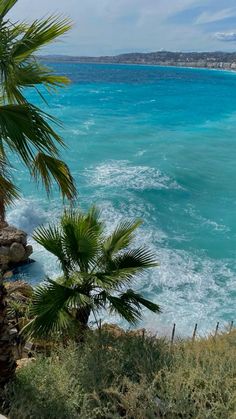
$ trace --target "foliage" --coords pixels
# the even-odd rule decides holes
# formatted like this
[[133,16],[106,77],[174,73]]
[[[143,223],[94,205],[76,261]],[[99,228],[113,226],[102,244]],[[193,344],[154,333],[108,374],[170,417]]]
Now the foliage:
[[51,333],[66,332],[77,325],[81,327],[86,327],[91,313],[95,316],[100,310],[105,309],[122,317],[130,323],[134,323],[141,318],[141,307],[143,306],[156,313],[160,312],[159,306],[146,299],[131,289],[127,289],[136,276],[141,276],[143,272],[149,268],[156,266],[155,258],[149,250],[143,247],[131,248],[135,232],[141,221],[129,222],[121,222],[110,235],[106,235],[105,227],[96,208],[92,207],[85,215],[80,211],[66,211],[62,217],[59,224],[39,228],[34,235],[35,240],[47,250],[57,256],[65,276],[55,281],[49,279],[46,283],[37,287],[34,293],[31,312],[36,318],[28,325],[27,330],[32,336],[47,336]]
[[231,419],[235,418],[236,406],[236,330],[233,333],[219,336],[217,339],[210,337],[199,341],[194,344],[187,342],[183,342],[179,343],[177,350],[174,351],[172,364],[170,368],[164,368],[157,376],[155,382],[159,397],[165,401],[163,410],[166,416],[170,418],[175,418],[184,413],[184,417],[188,418],[192,417],[197,419],[208,418],[214,419],[227,418]]
[[7,412],[9,418],[29,419],[36,417],[40,419],[85,418],[116,418],[123,417],[128,419],[159,418],[173,419],[180,417],[188,419],[219,418],[234,419],[236,403],[236,332],[213,338],[198,340],[193,343],[187,341],[175,343],[171,351],[167,341],[136,333],[116,333],[117,328],[114,328],[114,333],[103,330],[99,332],[89,332],[85,343],[79,347],[72,344],[65,348],[61,348],[48,358],[40,357],[26,367],[18,371],[15,382],[8,387],[7,398],[10,407]]
[[11,322],[19,331],[21,328],[21,324],[26,322],[29,314],[29,310],[33,292],[33,288],[27,283],[23,281],[15,281],[13,282],[6,282],[5,285],[7,293],[7,307],[8,317]]
[[49,194],[51,190],[53,180],[57,183],[63,196],[72,199],[76,192],[72,177],[66,164],[59,159],[59,147],[64,146],[64,142],[51,126],[58,122],[52,117],[35,106],[26,99],[25,94],[26,88],[34,88],[44,100],[42,87],[51,90],[68,83],[68,79],[55,74],[36,59],[35,55],[40,49],[68,31],[72,24],[66,19],[58,17],[50,17],[36,20],[31,24],[11,21],[7,15],[18,0],[0,0],[0,134],[0,182],[1,218],[4,222],[5,212],[5,207],[11,203],[20,193],[15,185],[11,168],[9,155],[14,152],[19,159],[28,169],[30,173],[37,181],[41,180]]

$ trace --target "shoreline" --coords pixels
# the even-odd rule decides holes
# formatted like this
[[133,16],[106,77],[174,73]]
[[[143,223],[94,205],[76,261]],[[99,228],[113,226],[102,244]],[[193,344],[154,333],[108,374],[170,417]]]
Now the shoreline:
[[41,57],[42,60],[49,63],[64,64],[62,63],[72,64],[76,64],[103,65],[126,66],[149,67],[167,68],[182,69],[199,70],[203,70],[223,72],[234,74],[236,73],[236,68],[234,69],[230,68],[208,67],[193,66],[171,65],[160,64],[142,63],[124,63],[100,61],[85,61],[65,59],[61,60],[62,59],[56,59],[52,57],[52,59],[46,58]]

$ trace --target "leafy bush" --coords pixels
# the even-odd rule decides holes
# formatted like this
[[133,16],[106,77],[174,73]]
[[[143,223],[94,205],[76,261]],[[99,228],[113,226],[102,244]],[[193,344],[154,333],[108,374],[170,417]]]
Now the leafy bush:
[[78,348],[73,343],[65,348],[61,347],[49,357],[40,357],[26,367],[18,370],[15,382],[7,390],[6,398],[9,406],[7,413],[9,418],[28,419],[101,418],[108,419],[124,417],[128,419],[159,418],[203,418],[234,418],[236,402],[236,333],[201,340],[194,342],[177,342],[171,350],[166,340],[129,333],[111,333],[103,330],[102,332],[89,332],[85,343]]
[[223,335],[215,339],[211,337],[199,341],[193,344],[190,342],[184,342],[179,344],[174,352],[172,364],[170,368],[165,368],[156,376],[156,387],[160,398],[166,401],[163,410],[167,418],[174,418],[178,417],[202,419],[204,418],[215,419],[228,419],[236,417],[236,332],[229,335]]

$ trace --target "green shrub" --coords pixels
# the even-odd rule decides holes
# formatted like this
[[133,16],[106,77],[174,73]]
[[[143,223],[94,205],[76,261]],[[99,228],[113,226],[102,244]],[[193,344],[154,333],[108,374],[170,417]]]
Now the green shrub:
[[78,348],[73,343],[65,348],[60,348],[48,358],[40,357],[26,367],[18,370],[15,382],[8,388],[6,397],[9,407],[7,412],[9,419],[54,419],[79,418],[97,419],[121,418],[134,419],[165,418],[170,419],[181,418],[212,419],[217,418],[232,419],[236,417],[236,334],[220,336],[216,339],[210,338],[192,342],[178,342],[170,349],[169,343],[164,340],[129,334],[117,334],[104,332],[88,333],[85,343]]
[[164,368],[157,376],[155,381],[159,397],[165,401],[163,411],[166,415],[165,417],[172,419],[178,417],[202,419],[208,418],[213,419],[220,418],[225,419],[236,418],[236,334],[218,336],[218,339],[211,338],[200,340],[193,344],[190,342],[185,342],[178,344],[174,351],[172,364],[170,368]]

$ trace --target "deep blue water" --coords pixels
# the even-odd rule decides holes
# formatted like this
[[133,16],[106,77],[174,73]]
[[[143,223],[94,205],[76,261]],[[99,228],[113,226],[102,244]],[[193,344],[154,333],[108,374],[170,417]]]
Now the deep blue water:
[[[35,92],[29,92],[29,98],[62,121],[65,127],[60,131],[69,147],[62,155],[69,165],[76,180],[79,191],[79,203],[84,209],[94,203],[102,208],[109,230],[120,218],[141,217],[144,222],[136,242],[149,245],[156,253],[160,267],[137,281],[135,287],[162,306],[163,314],[159,317],[146,313],[143,324],[155,330],[169,330],[173,322],[177,322],[177,330],[182,333],[190,333],[197,321],[202,334],[212,329],[219,320],[222,325],[236,318],[236,224],[235,220],[236,192],[236,73],[189,69],[115,65],[57,64],[53,65],[59,73],[68,75],[72,81],[70,86],[51,96],[47,95],[49,106],[45,106]],[[27,230],[30,234],[37,225],[59,217],[62,205],[57,192],[49,201],[42,191],[29,181],[27,172],[15,161],[16,179],[24,194],[22,201],[9,211],[9,220]],[[20,273],[33,283],[42,281],[45,274],[54,275],[58,274],[58,267],[54,258],[35,245],[35,263]]]

